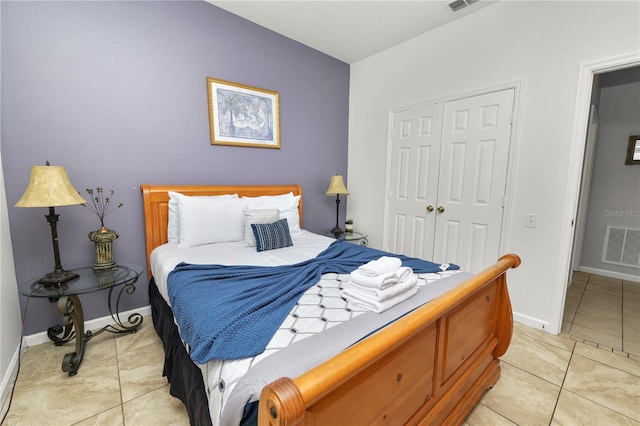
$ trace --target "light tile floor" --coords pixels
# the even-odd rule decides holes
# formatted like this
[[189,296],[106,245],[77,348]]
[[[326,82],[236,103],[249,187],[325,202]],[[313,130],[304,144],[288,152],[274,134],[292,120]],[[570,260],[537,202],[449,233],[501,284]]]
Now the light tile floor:
[[[640,284],[577,273],[568,294],[563,331],[559,337],[516,323],[511,346],[502,359],[502,375],[497,385],[486,393],[466,421],[466,425],[640,425],[640,369],[639,342]],[[115,336],[105,332],[89,342],[83,363],[76,377],[70,377],[60,370],[62,358],[72,346],[57,347],[47,343],[28,348],[22,363],[11,407],[3,425],[188,425],[188,418],[181,402],[170,396],[166,380],[162,375],[163,354],[162,345],[152,326],[150,317],[136,334]]]

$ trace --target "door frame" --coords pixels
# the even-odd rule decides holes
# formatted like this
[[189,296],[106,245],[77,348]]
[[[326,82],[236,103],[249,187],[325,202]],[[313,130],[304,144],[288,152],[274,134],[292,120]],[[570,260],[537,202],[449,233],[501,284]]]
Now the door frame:
[[[584,243],[584,236],[586,228],[586,216],[588,205],[595,154],[599,124],[599,113],[595,106],[591,104],[585,139],[585,149],[578,203],[576,211],[576,218],[574,222],[574,241],[572,245],[572,250],[571,263],[569,267],[569,271],[575,271],[580,261],[582,253],[582,247]],[[571,276],[567,281],[567,285],[571,287]]]
[[518,118],[524,90],[524,80],[520,79],[496,85],[446,96],[396,108],[390,109],[388,115],[388,126],[385,180],[385,200],[383,222],[383,248],[388,244],[388,225],[391,164],[393,118],[395,113],[422,106],[458,100],[510,89],[514,89],[514,99],[512,123],[509,141],[509,149],[506,182],[505,186],[503,215],[500,232],[499,252],[504,253],[510,239],[510,225],[512,217],[512,208],[515,173],[515,160],[517,156],[520,127]]
[[640,53],[634,52],[626,54],[581,64],[578,77],[571,143],[569,157],[567,179],[565,192],[566,196],[562,214],[562,223],[566,225],[561,228],[559,250],[560,254],[564,253],[564,261],[559,265],[554,282],[562,284],[556,286],[552,301],[549,328],[549,332],[553,334],[559,334],[561,330],[567,288],[570,281],[574,239],[576,230],[574,225],[577,217],[582,175],[586,145],[587,127],[588,129],[593,80],[595,75],[640,65]]

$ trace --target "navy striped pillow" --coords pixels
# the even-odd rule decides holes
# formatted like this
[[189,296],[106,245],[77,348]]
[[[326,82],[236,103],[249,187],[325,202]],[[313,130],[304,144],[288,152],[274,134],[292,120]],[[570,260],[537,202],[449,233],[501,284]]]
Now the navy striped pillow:
[[256,247],[258,252],[267,250],[271,250],[291,246],[293,245],[291,238],[287,219],[286,218],[267,224],[250,224],[256,240]]

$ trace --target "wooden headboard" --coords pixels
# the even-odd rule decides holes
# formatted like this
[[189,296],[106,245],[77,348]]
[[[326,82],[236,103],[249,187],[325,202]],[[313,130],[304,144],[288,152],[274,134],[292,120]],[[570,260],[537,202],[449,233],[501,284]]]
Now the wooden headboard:
[[[167,242],[168,212],[169,191],[179,192],[185,195],[196,196],[235,194],[252,197],[267,195],[278,195],[291,192],[295,195],[303,195],[300,185],[238,186],[231,185],[221,186],[197,185],[156,185],[142,184],[141,189],[143,196],[145,235],[147,255],[147,268],[151,277],[150,255],[153,249]],[[302,226],[302,211],[303,205],[301,196],[299,204],[300,225]]]

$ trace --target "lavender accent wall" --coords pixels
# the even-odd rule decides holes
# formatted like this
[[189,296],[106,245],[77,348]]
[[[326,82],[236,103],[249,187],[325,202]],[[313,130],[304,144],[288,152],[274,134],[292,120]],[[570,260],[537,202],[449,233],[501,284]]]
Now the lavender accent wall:
[[[17,278],[19,283],[51,271],[54,267],[49,226],[44,218],[47,209],[20,209],[13,207],[27,186],[31,165],[64,165],[75,187],[85,196],[85,189],[99,186],[115,190],[114,201],[125,205],[108,216],[105,224],[121,234],[114,246],[116,261],[145,264],[142,197],[139,188],[140,183],[223,184],[265,184],[300,183],[304,190],[304,227],[319,233],[335,226],[335,200],[324,195],[331,174],[346,174],[348,125],[349,73],[348,65],[226,12],[208,3],[191,1],[75,2],[1,2],[2,127],[1,150]],[[281,150],[210,145],[206,82],[207,76],[280,92]],[[93,263],[93,246],[86,235],[100,226],[97,218],[79,205],[56,208],[61,217],[58,226],[62,263],[65,268]],[[24,334],[38,333],[61,321],[55,305],[41,299],[30,300]],[[106,291],[82,296],[86,320],[107,316]],[[142,279],[135,294],[124,297],[120,307],[123,311],[148,305],[146,278]],[[341,216],[343,220],[345,202],[341,204]]]

